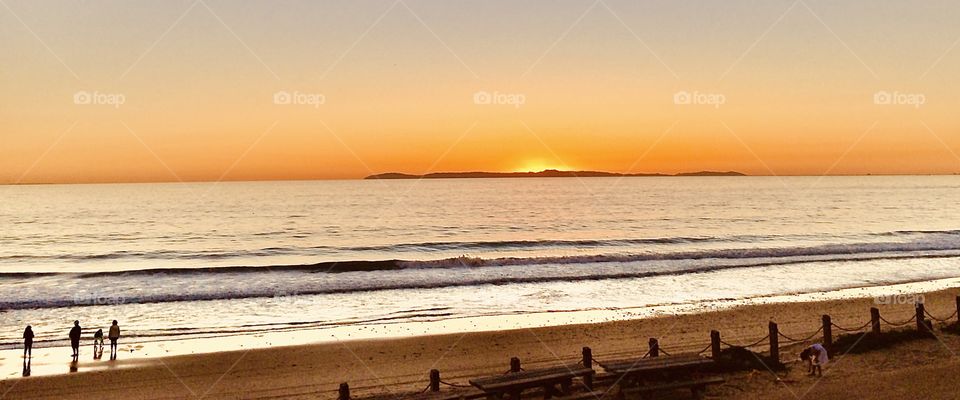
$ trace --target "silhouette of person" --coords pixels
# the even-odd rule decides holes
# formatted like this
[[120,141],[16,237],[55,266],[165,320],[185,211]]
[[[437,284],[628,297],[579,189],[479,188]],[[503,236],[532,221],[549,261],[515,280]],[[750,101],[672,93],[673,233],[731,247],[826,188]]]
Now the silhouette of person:
[[110,342],[111,360],[115,360],[117,356],[117,343],[119,339],[120,335],[120,329],[117,320],[113,320],[111,327],[109,329],[109,333],[108,335]]
[[102,358],[102,353],[104,345],[104,334],[102,329],[98,329],[94,335],[94,342],[93,346],[94,360]]
[[810,376],[818,375],[822,377],[822,367],[829,362],[829,358],[828,353],[825,347],[818,343],[816,343],[802,350],[800,357],[807,366],[808,374]]
[[73,357],[76,361],[79,355],[79,344],[80,342],[82,329],[80,325],[79,321],[74,321],[74,327],[70,330],[69,335],[73,352]]
[[32,358],[32,352],[33,340],[35,336],[32,329],[32,326],[28,325],[25,329],[23,334],[24,344],[24,358]]

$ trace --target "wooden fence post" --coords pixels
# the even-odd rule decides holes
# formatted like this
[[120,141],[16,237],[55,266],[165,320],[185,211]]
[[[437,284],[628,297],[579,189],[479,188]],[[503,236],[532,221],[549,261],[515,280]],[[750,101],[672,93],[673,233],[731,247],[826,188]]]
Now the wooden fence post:
[[658,357],[659,355],[659,349],[658,340],[655,338],[650,338],[648,342],[648,345],[649,349],[648,353],[650,357]]
[[[582,363],[585,368],[593,369],[593,364],[592,349],[589,347],[582,347]],[[593,376],[594,375],[590,374],[583,377],[584,384],[588,390],[593,390]]]
[[341,383],[339,387],[339,395],[338,400],[349,400],[350,398],[350,391],[348,383]]
[[768,326],[769,332],[770,359],[775,363],[779,365],[779,338],[778,325],[774,322],[770,321]]
[[918,332],[925,332],[926,328],[924,320],[925,320],[925,308],[923,302],[918,302],[916,305],[916,323]]
[[521,370],[521,363],[519,358],[517,357],[512,357],[510,361],[510,372],[520,372]]
[[720,332],[716,330],[712,330],[710,333],[711,339],[711,356],[714,361],[718,361],[720,359],[721,347],[721,341]]
[[430,384],[430,391],[435,392],[440,392],[440,371],[436,369],[432,369],[429,374]]
[[958,324],[960,324],[960,295],[959,295],[957,296],[956,297],[956,304],[957,314]]
[[833,346],[832,323],[830,315],[822,315],[823,339],[823,345],[827,350],[829,356],[832,357],[833,355]]
[[873,334],[877,335],[881,335],[881,327],[880,312],[878,308],[874,307],[870,308],[871,316],[871,320],[872,330]]

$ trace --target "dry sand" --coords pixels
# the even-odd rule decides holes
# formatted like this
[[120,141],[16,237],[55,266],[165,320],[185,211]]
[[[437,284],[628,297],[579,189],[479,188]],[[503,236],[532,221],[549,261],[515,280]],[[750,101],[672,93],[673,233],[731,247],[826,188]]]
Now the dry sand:
[[[123,368],[59,375],[13,379],[0,382],[0,399],[178,399],[189,398],[224,399],[306,398],[334,399],[339,382],[349,382],[356,397],[385,391],[398,394],[422,389],[427,384],[427,370],[440,369],[444,382],[465,383],[468,378],[505,372],[512,356],[520,357],[526,369],[579,359],[582,345],[592,347],[596,359],[644,354],[649,337],[657,337],[667,352],[699,351],[709,343],[709,330],[720,329],[726,342],[742,344],[767,335],[767,321],[777,321],[781,331],[792,336],[804,336],[819,329],[821,314],[829,314],[840,326],[857,326],[868,320],[873,298],[797,303],[754,305],[725,310],[638,320],[506,331],[418,337],[399,339],[352,341],[138,360]],[[777,380],[769,371],[746,372],[727,375],[728,383],[709,389],[708,398],[739,399],[878,399],[901,398],[960,399],[960,357],[960,336],[939,333],[939,340],[913,341],[861,355],[851,354],[836,358],[822,380],[804,376],[801,365],[795,364]],[[927,310],[943,317],[954,312],[956,289],[926,294]],[[913,305],[880,305],[884,318],[899,321],[911,318]],[[796,358],[800,345],[784,347],[781,358],[787,362]]]

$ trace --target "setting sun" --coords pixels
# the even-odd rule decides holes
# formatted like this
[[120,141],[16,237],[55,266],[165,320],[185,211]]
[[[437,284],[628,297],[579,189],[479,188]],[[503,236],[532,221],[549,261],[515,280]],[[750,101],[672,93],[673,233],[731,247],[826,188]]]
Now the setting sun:
[[543,159],[529,159],[524,161],[516,168],[511,172],[540,172],[546,170],[574,170],[576,169],[567,164]]

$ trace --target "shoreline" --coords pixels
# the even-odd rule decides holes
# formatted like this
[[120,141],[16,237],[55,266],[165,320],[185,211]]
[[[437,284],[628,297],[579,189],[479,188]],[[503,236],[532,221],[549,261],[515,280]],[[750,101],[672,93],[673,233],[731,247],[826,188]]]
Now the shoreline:
[[[917,259],[850,264],[848,269],[834,271],[831,263],[798,264],[785,262],[741,276],[740,268],[713,268],[705,272],[685,274],[664,274],[643,278],[585,280],[593,289],[583,289],[585,284],[552,280],[544,284],[545,292],[561,293],[542,301],[533,288],[519,294],[533,298],[535,307],[517,308],[512,301],[492,301],[478,309],[457,309],[457,296],[444,291],[428,292],[423,300],[406,300],[412,292],[397,288],[374,293],[387,299],[399,299],[386,311],[366,308],[359,296],[328,299],[294,288],[278,292],[275,286],[268,283],[259,286],[271,289],[270,297],[248,296],[210,300],[155,302],[124,301],[123,295],[88,285],[77,293],[90,293],[84,300],[95,299],[93,290],[105,290],[106,299],[120,298],[119,304],[86,304],[42,310],[48,314],[65,312],[84,322],[99,320],[103,314],[122,321],[140,320],[126,339],[141,343],[164,341],[174,343],[192,338],[269,335],[277,339],[255,346],[264,347],[279,343],[307,344],[272,334],[276,332],[332,332],[336,337],[352,332],[350,326],[394,326],[397,321],[404,323],[403,335],[436,333],[428,326],[431,322],[458,319],[484,320],[496,330],[544,326],[538,315],[544,314],[563,321],[553,325],[646,317],[658,310],[669,312],[696,312],[704,306],[727,307],[745,302],[790,301],[798,294],[814,299],[842,297],[872,293],[929,291],[953,285],[950,279],[958,279],[954,256],[933,262]],[[29,309],[9,309],[11,319],[21,321],[4,327],[0,353],[20,346],[21,324],[44,322],[54,329],[43,329],[35,344],[39,346],[65,346],[65,337],[57,328],[63,321],[47,317],[39,321],[30,317],[34,312]],[[180,320],[180,331],[163,330],[163,321],[152,321],[150,315],[162,315],[180,309],[203,316],[216,311],[226,312],[236,323],[210,323],[210,319],[193,324]],[[524,286],[480,284],[463,289],[473,296],[483,296],[493,292],[512,300],[516,288]],[[254,303],[266,312],[265,317],[248,326],[243,309],[229,306],[233,301]],[[359,311],[328,316],[330,302],[343,301]],[[417,282],[427,270],[411,269],[401,280]],[[297,281],[284,276],[276,279],[276,285],[298,285]],[[823,279],[808,281],[807,276],[825,274]],[[672,287],[690,288],[683,293],[671,292]],[[549,270],[531,272],[521,268],[528,275],[541,275]],[[76,302],[77,297],[60,296],[66,301]],[[429,312],[447,306],[451,311]],[[420,304],[426,300],[432,305],[425,309]],[[878,273],[889,278],[872,278]],[[239,285],[243,281],[233,280],[230,284]],[[292,315],[308,317],[291,320]],[[210,284],[218,283],[211,279],[205,279]],[[507,325],[502,320],[515,321]]]
[[[756,296],[742,299],[722,299],[689,303],[680,303],[610,309],[569,310],[439,318],[431,320],[354,324],[318,327],[210,334],[188,337],[145,337],[141,340],[121,340],[120,347],[123,363],[107,364],[103,361],[87,362],[83,358],[89,355],[86,335],[81,348],[80,372],[119,368],[124,368],[165,357],[204,355],[225,352],[296,346],[308,346],[348,341],[389,340],[467,333],[478,333],[624,322],[664,317],[699,314],[754,306],[870,298],[903,294],[934,292],[954,288],[960,288],[960,277],[932,280],[845,288],[827,291]],[[68,370],[48,360],[59,360],[61,354],[69,354],[67,340],[61,340],[52,345],[34,342],[34,365],[31,372],[32,377],[69,374]],[[17,379],[22,372],[8,361],[22,357],[22,343],[0,349],[0,378]]]
[[[501,373],[509,358],[516,355],[530,368],[578,359],[581,346],[592,346],[596,358],[614,355],[643,355],[648,337],[659,337],[662,348],[670,353],[699,351],[709,340],[708,331],[718,329],[729,343],[746,343],[766,334],[766,321],[775,320],[786,335],[804,336],[818,329],[821,314],[830,314],[835,324],[854,327],[869,319],[869,308],[875,304],[874,295],[904,293],[923,293],[929,311],[941,317],[954,311],[960,278],[885,287],[848,289],[834,292],[769,297],[748,302],[741,300],[700,304],[696,310],[649,310],[648,314],[630,319],[598,321],[566,319],[547,313],[544,326],[478,330],[489,321],[438,321],[429,335],[411,335],[410,328],[397,326],[393,333],[373,327],[361,327],[352,333],[327,339],[310,337],[311,343],[273,345],[261,348],[137,358],[121,353],[119,361],[79,362],[78,373],[69,373],[68,353],[47,358],[35,353],[30,378],[5,379],[0,385],[0,393],[9,393],[10,398],[58,398],[104,392],[124,398],[160,398],[198,396],[206,391],[215,397],[235,396],[246,392],[291,397],[330,392],[331,399],[339,382],[349,382],[357,396],[382,391],[420,390],[429,369],[440,368],[446,381],[461,382],[467,377]],[[913,314],[913,306],[909,304],[878,305],[885,319],[904,320]],[[18,350],[2,355],[5,371],[21,361]],[[911,291],[938,284],[950,289]],[[37,372],[48,368],[62,372],[48,375]],[[465,326],[474,330],[461,334]],[[313,336],[301,331],[299,336]]]

